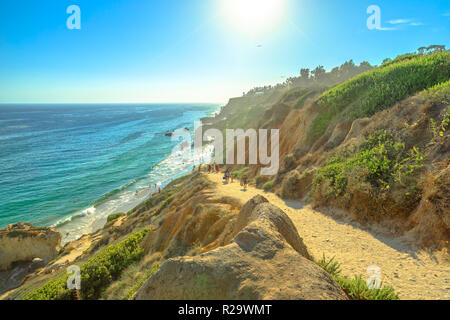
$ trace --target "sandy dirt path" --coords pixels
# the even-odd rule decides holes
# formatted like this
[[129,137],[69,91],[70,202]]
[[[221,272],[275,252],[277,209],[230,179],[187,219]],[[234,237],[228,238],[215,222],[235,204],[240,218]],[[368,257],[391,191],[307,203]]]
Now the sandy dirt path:
[[222,174],[211,174],[207,176],[216,186],[216,191],[221,196],[227,196],[240,199],[243,204],[256,195],[261,195],[286,212],[295,224],[309,251],[316,259],[320,259],[324,253],[328,257],[335,257],[342,265],[342,273],[346,276],[353,278],[354,275],[362,275],[364,280],[368,277],[367,270],[369,266],[378,266],[381,270],[383,283],[395,288],[401,299],[450,299],[450,263],[448,255],[440,253],[433,253],[416,250],[400,239],[393,239],[367,230],[349,219],[332,217],[317,211],[308,206],[303,207],[300,202],[282,200],[273,193],[266,193],[262,190],[250,187],[244,192],[238,182],[223,184]]

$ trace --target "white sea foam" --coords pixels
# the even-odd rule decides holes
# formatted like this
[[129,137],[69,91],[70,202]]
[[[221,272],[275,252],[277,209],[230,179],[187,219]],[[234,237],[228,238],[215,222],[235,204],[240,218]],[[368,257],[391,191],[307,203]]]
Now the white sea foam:
[[[120,212],[127,212],[135,207],[140,203],[148,198],[173,180],[191,171],[194,164],[201,162],[206,163],[212,161],[212,156],[214,148],[212,144],[204,145],[203,152],[196,156],[194,156],[190,149],[179,145],[177,149],[167,158],[155,166],[144,179],[139,179],[122,187],[118,193],[112,193],[111,197],[107,198],[94,207],[87,208],[72,216],[64,219],[54,225],[62,234],[63,238],[63,245],[69,242],[77,239],[86,234],[92,233],[102,228],[105,224],[109,215]],[[142,182],[142,185],[137,185]]]

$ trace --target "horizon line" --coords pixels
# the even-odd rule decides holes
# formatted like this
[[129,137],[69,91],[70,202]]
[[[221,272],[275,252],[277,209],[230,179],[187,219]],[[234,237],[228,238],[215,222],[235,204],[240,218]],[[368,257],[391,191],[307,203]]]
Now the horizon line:
[[192,102],[186,101],[188,102],[0,102],[0,105],[15,104],[27,105],[26,104],[33,105],[54,104],[52,105],[61,104],[70,104],[74,105],[91,104],[222,104],[227,102]]

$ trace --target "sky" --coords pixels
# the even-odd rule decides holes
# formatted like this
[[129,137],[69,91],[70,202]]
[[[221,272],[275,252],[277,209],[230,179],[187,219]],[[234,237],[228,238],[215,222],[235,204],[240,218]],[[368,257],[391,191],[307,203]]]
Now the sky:
[[[0,103],[64,103],[185,102],[225,102],[231,97],[238,96],[254,87],[282,83],[288,77],[297,76],[301,68],[314,68],[320,64],[328,70],[352,58],[357,64],[365,60],[377,66],[386,58],[413,51],[420,47],[435,44],[450,46],[450,0],[427,1],[409,0],[314,0],[67,0],[0,0]],[[66,20],[72,15],[65,12],[70,5],[77,5],[80,9],[81,29],[68,29]],[[368,29],[367,21],[370,15],[366,11],[371,4],[380,7],[381,28]]]

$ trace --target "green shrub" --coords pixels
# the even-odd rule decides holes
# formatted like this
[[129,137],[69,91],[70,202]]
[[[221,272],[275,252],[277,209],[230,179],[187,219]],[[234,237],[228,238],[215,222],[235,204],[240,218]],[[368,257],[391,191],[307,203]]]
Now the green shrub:
[[270,182],[265,183],[262,188],[266,191],[270,191],[273,187],[274,182],[272,181],[268,181]]
[[350,299],[355,300],[399,300],[399,296],[397,295],[392,287],[386,287],[381,284],[380,289],[370,289],[365,281],[362,280],[361,276],[355,276],[352,281],[341,275],[341,264],[334,259],[336,258],[327,259],[324,253],[322,260],[316,261],[319,266],[332,276],[332,277],[338,284]]
[[329,159],[325,165],[318,170],[313,182],[316,187],[325,182],[329,185],[331,195],[338,197],[346,191],[349,175],[360,175],[360,172],[365,172],[364,179],[376,188],[385,191],[390,190],[393,184],[407,186],[408,182],[404,179],[411,176],[424,165],[425,160],[424,156],[416,147],[406,150],[405,144],[394,140],[392,136],[388,135],[386,131],[380,131],[367,139],[360,148],[359,152],[353,155],[346,151]]
[[448,80],[450,76],[450,52],[446,51],[427,55],[416,55],[395,61],[362,74],[323,93],[316,103],[317,107],[320,108],[320,113],[314,121],[308,133],[309,139],[313,141],[323,135],[332,121],[337,115],[346,110],[352,118],[369,117],[380,111],[390,108],[396,103],[415,93],[434,86]]
[[[114,280],[118,278],[121,272],[128,266],[142,258],[143,254],[143,250],[140,245],[141,241],[151,229],[145,229],[130,236],[125,240],[119,243],[106,248],[83,264],[80,269],[81,273],[81,288],[80,292],[81,298],[86,300],[99,298],[102,290]],[[41,287],[27,294],[24,298],[26,300],[70,300],[74,299],[74,294],[71,290],[67,289],[67,279],[70,276],[64,273],[55,279],[51,280]]]
[[315,262],[317,263],[317,264],[333,277],[339,276],[341,273],[341,265],[339,262],[335,261],[335,257],[328,259],[326,257],[324,253],[323,256],[321,260]]
[[51,280],[41,287],[25,295],[24,298],[26,300],[74,300],[74,295],[72,291],[67,289],[67,280],[70,276],[64,272],[53,280]]
[[335,279],[335,280],[349,297],[350,299],[355,300],[399,300],[399,296],[395,292],[395,290],[391,287],[387,287],[383,286],[379,289],[369,289],[366,282],[362,280],[361,276],[355,276],[354,279],[350,280],[344,277],[340,276]]
[[123,216],[127,216],[126,215],[125,213],[114,213],[116,214],[112,214],[107,217],[107,222],[109,222],[114,221]]
[[255,183],[258,187],[262,185],[268,181],[270,177],[266,176],[259,175],[255,177]]
[[247,167],[245,167],[237,171],[232,172],[232,173],[235,178],[239,178],[246,173],[250,169]]
[[444,136],[449,126],[450,120],[450,106],[448,106],[446,111],[445,113],[439,129],[439,136],[442,137]]

